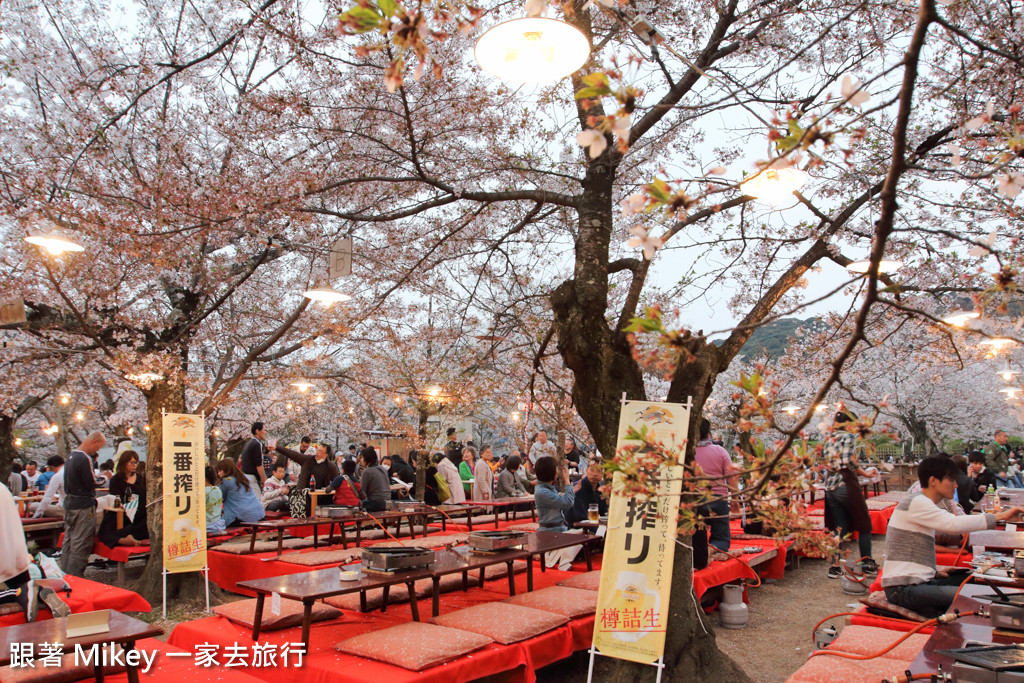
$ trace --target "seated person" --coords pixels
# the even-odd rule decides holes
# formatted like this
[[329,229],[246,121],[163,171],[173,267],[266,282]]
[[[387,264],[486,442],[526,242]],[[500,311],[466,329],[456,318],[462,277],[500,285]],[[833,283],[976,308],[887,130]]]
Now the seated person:
[[70,608],[49,588],[41,588],[31,579],[29,568],[32,561],[26,545],[25,536],[14,499],[5,487],[0,486],[0,549],[0,604],[18,603],[25,612],[26,622],[34,622],[38,613],[39,601],[43,601],[51,610],[54,617],[67,617],[70,613]]
[[525,487],[519,476],[519,472],[522,462],[518,455],[513,455],[506,458],[504,468],[497,474],[496,491],[496,498],[520,497],[528,495]]
[[564,532],[568,530],[566,515],[572,511],[576,492],[581,486],[581,482],[577,482],[575,486],[570,485],[568,471],[565,467],[559,468],[554,458],[550,456],[540,457],[535,465],[538,482],[535,494],[535,500],[538,522],[540,531]]
[[975,490],[971,492],[971,500],[976,502],[981,499],[991,485],[994,490],[998,485],[996,474],[985,467],[985,453],[975,450],[970,453],[968,457],[968,473],[972,478]]
[[608,509],[608,502],[599,490],[603,480],[603,469],[600,461],[594,461],[589,463],[586,471],[586,475],[580,482],[579,488],[576,494],[573,509],[570,514],[572,523],[587,520],[589,515],[589,506],[595,503],[598,507],[598,511],[601,516],[607,515]]
[[234,526],[244,523],[250,523],[260,521],[265,518],[265,511],[251,481],[238,467],[234,460],[226,458],[218,462],[215,470],[220,478],[220,488],[223,498],[223,516],[226,527]]
[[368,512],[377,512],[384,511],[391,499],[390,480],[386,470],[378,464],[378,456],[373,446],[367,446],[361,454],[365,467],[360,480],[361,491],[365,497],[362,503],[363,509]]
[[[130,449],[124,449],[118,459],[115,475],[109,480],[109,494],[116,497],[120,508],[124,509],[121,528],[117,529],[117,515],[113,513],[105,514],[97,535],[101,542],[111,548],[119,545],[133,547],[138,546],[149,539],[147,523],[146,488],[145,477],[139,470],[140,457],[138,453]],[[130,516],[131,510],[127,508],[134,499],[135,508],[134,517]]]
[[954,455],[951,459],[957,466],[957,494],[956,501],[965,514],[970,514],[974,508],[975,502],[981,498],[983,494],[979,490],[968,473],[968,461],[963,455]]
[[948,457],[930,456],[921,461],[917,470],[922,492],[908,495],[897,505],[889,522],[886,538],[887,555],[884,566],[882,584],[889,602],[914,611],[927,618],[934,618],[949,610],[962,579],[954,578],[937,571],[935,551],[935,533],[957,534],[994,528],[996,521],[1016,519],[1024,509],[1015,507],[993,514],[955,516],[942,507],[942,501],[952,499],[956,486],[956,466]]
[[286,474],[286,467],[284,463],[278,462],[273,468],[271,476],[266,479],[263,486],[261,501],[266,512],[288,511],[289,507],[288,497],[289,489],[285,480]]
[[363,497],[359,484],[355,479],[356,464],[354,460],[344,459],[341,466],[341,474],[332,481],[325,490],[329,494],[334,493],[333,503],[340,506],[353,507],[358,507]]
[[205,477],[206,481],[205,492],[206,526],[208,535],[223,534],[226,530],[223,514],[223,495],[218,485],[216,472],[212,466],[207,465],[205,469]]

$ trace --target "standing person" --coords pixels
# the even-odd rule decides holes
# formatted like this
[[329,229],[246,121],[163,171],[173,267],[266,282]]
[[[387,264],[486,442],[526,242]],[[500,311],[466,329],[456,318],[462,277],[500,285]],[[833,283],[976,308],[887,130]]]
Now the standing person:
[[84,578],[85,566],[93,549],[95,533],[96,480],[92,469],[92,457],[105,445],[106,440],[101,432],[96,431],[89,434],[76,450],[69,454],[64,470],[65,505],[64,528],[64,538],[60,563],[61,569],[66,573]]
[[144,475],[138,471],[139,463],[139,454],[132,450],[126,450],[119,457],[114,475],[109,482],[109,494],[117,498],[123,510],[134,497],[137,501],[137,507],[133,520],[125,513],[123,528],[116,529],[116,514],[109,512],[105,514],[98,533],[99,541],[111,548],[119,545],[133,547],[149,539],[146,514],[146,488]]
[[567,434],[566,437],[564,447],[564,455],[569,467],[580,472],[581,452],[572,436]]
[[341,473],[333,457],[333,449],[327,442],[320,442],[315,445],[311,452],[302,453],[279,445],[275,447],[277,452],[300,465],[300,469],[295,485],[298,490],[317,487],[325,487]]
[[459,472],[466,499],[469,500],[472,496],[476,455],[475,447],[470,446],[465,446],[462,452],[462,460],[459,466]]
[[447,441],[445,445],[445,452],[446,456],[457,469],[459,467],[463,457],[463,445],[457,439],[457,433],[455,427],[449,427],[446,431]]
[[[290,460],[285,457],[279,457],[275,464],[285,464],[286,468],[286,476],[285,481],[293,484],[297,482],[301,470],[301,466],[297,461]],[[311,437],[307,435],[301,436],[298,452],[303,455],[313,456],[315,452],[313,449]]]
[[530,461],[535,465],[541,457],[550,457],[555,460],[557,456],[556,448],[554,444],[548,441],[548,435],[546,431],[542,429],[537,432],[537,439],[530,448],[529,455]]
[[[833,432],[824,445],[824,455],[829,467],[825,482],[825,523],[827,528],[844,538],[853,531],[857,531],[862,570],[867,574],[877,574],[877,565],[871,556],[871,519],[858,480],[858,476],[868,476],[860,466],[856,446],[856,436],[841,426],[854,420],[848,412],[840,411],[833,420]],[[827,574],[829,578],[837,578],[842,574],[838,552],[833,558]]]
[[443,458],[436,463],[437,471],[445,481],[449,489],[450,497],[445,503],[452,504],[460,504],[466,501],[465,494],[459,472],[446,453]]
[[474,476],[472,500],[477,501],[487,501],[492,499],[493,491],[494,475],[490,465],[493,458],[493,449],[488,445],[483,445],[480,454],[480,459],[476,464],[474,470]]
[[366,497],[363,501],[363,508],[368,512],[379,512],[385,510],[391,498],[390,481],[386,470],[378,464],[378,457],[375,449],[368,447],[361,454],[366,466],[360,480],[361,493]]
[[63,469],[65,462],[61,456],[55,455],[48,459],[51,475],[49,479],[42,499],[35,509],[33,518],[47,517],[64,518],[64,498],[65,494]]
[[1007,443],[1009,439],[1003,430],[997,430],[994,435],[994,440],[985,448],[985,466],[995,474],[1000,487],[1015,487],[1016,483],[1011,478],[1008,469],[1010,449]]
[[711,440],[710,421],[702,417],[699,429],[699,440],[696,446],[695,461],[702,475],[708,479],[713,499],[700,506],[696,512],[705,520],[710,532],[709,544],[723,553],[728,552],[731,544],[729,491],[730,476],[737,472],[728,453],[723,447],[716,444]]
[[251,427],[252,437],[244,446],[239,459],[240,470],[245,475],[256,490],[260,490],[267,477],[263,464],[264,442],[268,436],[263,421],[255,421]]
[[260,521],[265,518],[265,512],[262,504],[250,479],[240,471],[234,460],[225,458],[219,461],[216,467],[216,472],[220,479],[220,488],[223,499],[223,516],[224,524],[228,527],[243,523],[250,523]]

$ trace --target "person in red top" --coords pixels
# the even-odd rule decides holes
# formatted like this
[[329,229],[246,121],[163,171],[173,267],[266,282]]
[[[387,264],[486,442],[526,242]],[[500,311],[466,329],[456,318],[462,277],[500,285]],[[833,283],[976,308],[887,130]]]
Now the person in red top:
[[354,460],[345,459],[342,463],[342,473],[331,482],[327,489],[327,493],[334,492],[334,504],[349,507],[358,507],[364,497],[360,489],[360,485],[355,479],[356,464]]

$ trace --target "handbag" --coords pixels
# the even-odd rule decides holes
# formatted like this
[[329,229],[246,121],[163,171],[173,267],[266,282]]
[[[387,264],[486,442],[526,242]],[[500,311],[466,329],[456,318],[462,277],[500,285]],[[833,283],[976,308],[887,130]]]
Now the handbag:
[[299,489],[294,487],[289,493],[288,499],[290,515],[294,518],[304,518],[309,516],[308,511],[308,498],[309,488]]
[[437,486],[437,495],[439,502],[443,504],[447,500],[451,498],[451,492],[447,482],[439,472],[434,475]]

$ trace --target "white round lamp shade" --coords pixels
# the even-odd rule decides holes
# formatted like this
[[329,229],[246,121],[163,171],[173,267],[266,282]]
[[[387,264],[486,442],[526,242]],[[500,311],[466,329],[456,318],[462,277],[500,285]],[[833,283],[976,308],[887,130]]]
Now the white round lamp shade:
[[58,256],[66,252],[80,252],[84,250],[84,247],[68,239],[57,232],[42,234],[34,234],[25,238],[25,241],[45,249],[51,255]]
[[802,188],[808,180],[808,175],[804,171],[791,167],[786,168],[769,168],[762,171],[740,184],[741,191],[774,208],[781,208],[795,201],[793,193]]
[[327,306],[332,304],[352,300],[351,296],[337,291],[328,286],[309,289],[303,293],[304,297]]
[[475,50],[476,59],[484,70],[504,80],[527,83],[536,83],[557,81],[582,67],[589,56],[590,48],[587,39],[578,29],[563,21],[540,17],[526,17],[503,22],[486,31],[477,42]]

